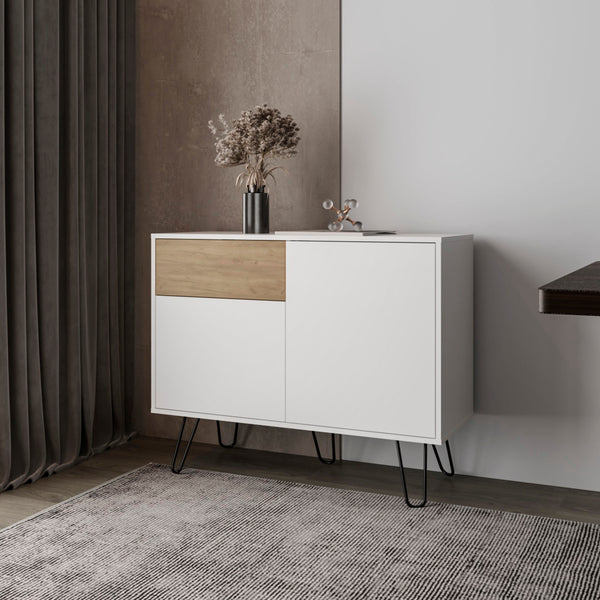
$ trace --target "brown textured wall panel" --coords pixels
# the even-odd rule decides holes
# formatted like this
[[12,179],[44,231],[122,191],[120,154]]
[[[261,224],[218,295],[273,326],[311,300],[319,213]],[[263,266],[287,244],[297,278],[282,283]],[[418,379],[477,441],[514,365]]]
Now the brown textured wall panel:
[[[256,104],[269,103],[294,116],[302,130],[298,156],[282,163],[287,170],[271,189],[271,229],[278,230],[324,228],[330,218],[320,205],[325,197],[339,202],[340,159],[339,130],[340,13],[339,0],[137,0],[136,287],[136,386],[135,408],[141,433],[170,437],[177,435],[178,419],[150,414],[150,233],[173,231],[241,230],[241,189],[233,186],[237,170],[217,168],[214,163],[214,143],[206,122],[223,113],[230,119]],[[245,427],[241,443],[250,447],[284,451],[314,453],[309,433]],[[197,439],[215,442],[214,424],[208,423],[200,426]]]

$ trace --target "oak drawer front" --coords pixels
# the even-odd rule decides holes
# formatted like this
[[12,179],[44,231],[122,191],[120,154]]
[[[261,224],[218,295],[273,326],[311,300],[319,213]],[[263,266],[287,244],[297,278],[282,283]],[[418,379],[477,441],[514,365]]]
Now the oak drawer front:
[[174,296],[285,301],[285,241],[205,240],[157,239],[155,249],[155,294],[162,296]]

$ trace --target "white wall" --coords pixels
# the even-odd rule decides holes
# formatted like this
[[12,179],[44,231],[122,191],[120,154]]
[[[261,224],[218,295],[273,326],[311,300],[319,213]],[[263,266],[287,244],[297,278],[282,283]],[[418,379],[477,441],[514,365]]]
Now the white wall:
[[[588,0],[342,0],[342,195],[361,200],[357,215],[366,226],[411,231],[469,232],[476,235],[475,274],[476,287],[475,380],[476,416],[452,440],[460,473],[596,490],[600,490],[600,318],[538,315],[538,286],[600,258],[600,1]],[[395,464],[393,443],[347,438],[344,443],[344,458]],[[411,466],[420,462],[420,452],[405,445]]]

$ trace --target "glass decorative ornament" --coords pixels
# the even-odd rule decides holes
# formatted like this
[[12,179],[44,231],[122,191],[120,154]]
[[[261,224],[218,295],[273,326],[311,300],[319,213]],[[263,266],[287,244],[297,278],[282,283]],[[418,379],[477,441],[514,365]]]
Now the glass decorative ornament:
[[341,231],[345,220],[351,224],[354,231],[362,231],[362,222],[353,220],[349,216],[350,210],[358,207],[359,203],[356,199],[349,199],[345,201],[344,206],[342,210],[336,208],[332,200],[328,199],[322,202],[323,209],[332,210],[336,213],[336,218],[328,225],[328,229],[333,232]]

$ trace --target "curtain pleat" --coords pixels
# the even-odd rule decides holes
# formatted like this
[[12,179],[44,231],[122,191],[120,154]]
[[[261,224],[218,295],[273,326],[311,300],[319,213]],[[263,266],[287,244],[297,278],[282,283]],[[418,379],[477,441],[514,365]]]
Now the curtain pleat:
[[[6,162],[4,158],[0,163],[0,490],[8,484],[11,468],[11,440],[10,417],[9,386],[8,331],[7,275],[6,220]],[[0,153],[1,157],[6,157],[6,146],[5,142],[6,132],[5,124],[6,120],[6,114],[5,97],[6,93],[5,82],[6,63],[5,50],[6,45],[5,24],[5,0],[0,0],[0,114],[5,115],[0,121]]]
[[132,286],[132,251],[133,195],[125,193],[132,183],[132,127],[124,117],[131,114],[125,103],[133,95],[126,90],[133,86],[131,60],[133,46],[130,3],[117,0],[0,0],[1,140],[0,189],[0,489],[14,487],[64,467],[126,439],[130,433],[126,404],[131,396],[132,364],[125,354],[132,349],[132,311],[128,299]]
[[108,240],[110,284],[108,288],[109,296],[109,339],[111,387],[113,401],[112,412],[112,426],[115,431],[125,432],[125,411],[123,399],[124,389],[121,372],[125,368],[121,358],[122,351],[121,320],[117,316],[125,313],[120,297],[123,274],[118,256],[124,252],[120,233],[119,216],[122,212],[121,206],[123,198],[118,196],[117,177],[118,166],[117,97],[116,91],[118,82],[117,49],[117,0],[108,0],[108,51],[107,55],[109,79],[108,94],[108,144],[109,166],[108,192],[109,198]]
[[39,348],[41,367],[42,412],[39,425],[46,434],[46,456],[40,457],[39,468],[55,468],[60,462],[59,409],[59,371],[60,337],[59,332],[60,314],[59,255],[60,219],[59,185],[60,177],[60,141],[59,134],[60,116],[59,105],[60,67],[59,43],[60,27],[59,14],[51,2],[36,0],[33,5],[32,36],[35,31],[32,91],[34,111],[33,129],[34,133],[35,189],[34,193],[36,234],[35,242],[38,286],[37,297],[39,328]]

